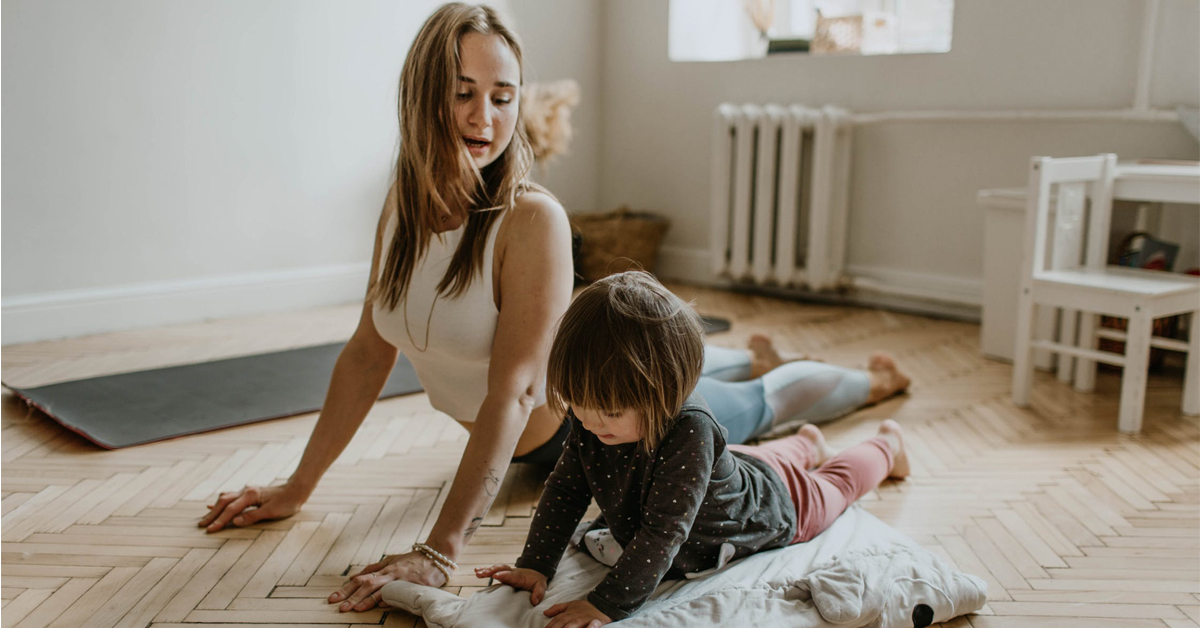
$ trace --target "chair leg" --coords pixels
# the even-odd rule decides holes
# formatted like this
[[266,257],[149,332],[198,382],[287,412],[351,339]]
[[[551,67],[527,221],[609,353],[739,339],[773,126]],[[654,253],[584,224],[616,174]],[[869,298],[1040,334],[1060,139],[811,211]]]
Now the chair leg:
[[1014,352],[1012,391],[1012,398],[1014,403],[1019,406],[1028,406],[1033,373],[1033,359],[1031,347],[1033,328],[1033,321],[1035,306],[1032,296],[1031,288],[1023,285],[1018,301],[1016,332],[1016,340]]
[[[1031,339],[1051,339],[1056,337],[1058,322],[1058,312],[1056,308],[1035,306]],[[1055,371],[1058,355],[1049,351],[1038,351],[1034,350],[1032,361],[1034,370]]]
[[1192,312],[1190,316],[1189,335],[1189,343],[1184,380],[1184,389],[1182,407],[1183,414],[1191,416],[1200,415],[1200,312]]
[[[1090,392],[1094,390],[1094,384],[1096,369],[1095,361],[1084,358],[1077,358],[1075,368],[1075,389],[1082,392]],[[1096,332],[1098,316],[1087,312],[1082,312],[1079,330],[1079,346],[1085,348],[1093,350],[1097,349],[1097,339]]]
[[[1077,346],[1076,331],[1076,321],[1079,314],[1078,310],[1063,308],[1061,315],[1059,342],[1069,346]],[[1063,354],[1059,354],[1058,359],[1057,375],[1060,382],[1067,383],[1072,382],[1073,371],[1076,361],[1074,356]]]
[[1135,433],[1141,430],[1145,398],[1152,326],[1152,319],[1140,310],[1129,317],[1125,347],[1125,361],[1122,377],[1122,384],[1118,419],[1120,432]]

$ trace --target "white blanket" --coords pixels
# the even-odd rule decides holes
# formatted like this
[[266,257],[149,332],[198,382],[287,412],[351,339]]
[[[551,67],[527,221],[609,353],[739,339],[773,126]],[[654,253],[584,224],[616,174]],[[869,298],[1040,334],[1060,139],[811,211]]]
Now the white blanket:
[[[916,542],[860,508],[852,506],[833,526],[811,541],[781,549],[763,552],[735,561],[715,573],[692,580],[665,580],[641,610],[618,624],[624,628],[674,626],[784,626],[802,628],[912,628],[940,622],[983,608],[987,586],[981,579],[954,571],[935,555],[919,547]],[[393,582],[383,587],[382,596],[386,603],[422,616],[431,628],[542,628],[549,620],[541,612],[557,603],[583,599],[604,577],[609,569],[573,545],[567,550],[541,604],[532,608],[528,592],[497,584],[464,599],[444,591],[406,582]]]

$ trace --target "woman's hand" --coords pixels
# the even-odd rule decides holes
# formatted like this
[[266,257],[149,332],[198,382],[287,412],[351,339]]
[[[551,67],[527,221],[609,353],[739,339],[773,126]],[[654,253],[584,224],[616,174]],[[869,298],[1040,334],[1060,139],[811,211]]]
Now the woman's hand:
[[342,602],[338,610],[342,612],[352,611],[366,611],[383,604],[379,592],[384,585],[395,580],[402,580],[437,588],[447,585],[446,575],[433,564],[432,560],[416,551],[403,554],[388,556],[382,560],[366,567],[350,579],[340,590],[333,593],[327,598],[330,604]]
[[216,532],[230,525],[239,527],[251,525],[263,520],[286,518],[298,512],[307,498],[306,493],[286,484],[281,486],[267,487],[247,486],[239,492],[228,492],[220,494],[215,504],[209,505],[210,511],[199,521],[198,526],[206,528],[206,532]]
[[543,600],[547,584],[547,579],[543,574],[535,570],[526,568],[515,568],[507,564],[476,568],[475,573],[478,578],[493,578],[497,581],[521,590],[531,591],[530,601],[533,606],[537,605]]
[[585,600],[577,600],[567,603],[556,604],[545,611],[543,615],[554,618],[547,624],[546,628],[598,628],[612,622],[610,618]]

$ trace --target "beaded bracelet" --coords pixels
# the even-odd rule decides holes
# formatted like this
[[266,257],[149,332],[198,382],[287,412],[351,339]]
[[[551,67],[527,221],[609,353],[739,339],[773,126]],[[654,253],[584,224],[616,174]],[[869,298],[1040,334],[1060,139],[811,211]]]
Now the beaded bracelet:
[[447,583],[449,583],[451,576],[451,571],[444,565],[430,555],[424,552],[419,552],[424,556],[430,560],[434,567],[444,574]]
[[423,543],[417,543],[413,545],[413,549],[430,559],[434,566],[442,572],[446,576],[447,582],[449,582],[452,572],[457,570],[458,566],[455,562],[431,547]]
[[412,547],[416,550],[432,558],[453,570],[457,570],[458,566],[455,562],[436,550],[424,543],[417,543]]

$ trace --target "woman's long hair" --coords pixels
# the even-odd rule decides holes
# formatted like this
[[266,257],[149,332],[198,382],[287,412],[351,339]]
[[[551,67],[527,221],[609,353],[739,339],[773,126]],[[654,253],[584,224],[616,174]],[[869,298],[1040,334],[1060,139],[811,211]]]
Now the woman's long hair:
[[516,57],[523,84],[523,57],[520,42],[492,7],[454,3],[442,6],[427,19],[412,45],[403,66],[399,87],[400,142],[394,176],[397,225],[378,277],[372,277],[367,301],[384,303],[393,310],[402,300],[414,269],[427,250],[440,214],[465,214],[465,233],[438,288],[439,295],[458,296],[481,271],[488,236],[499,215],[498,210],[513,206],[518,193],[531,186],[527,179],[534,157],[518,109],[516,126],[510,143],[494,162],[479,170],[463,147],[453,108],[460,69],[459,44],[462,36],[470,32],[501,36]]

